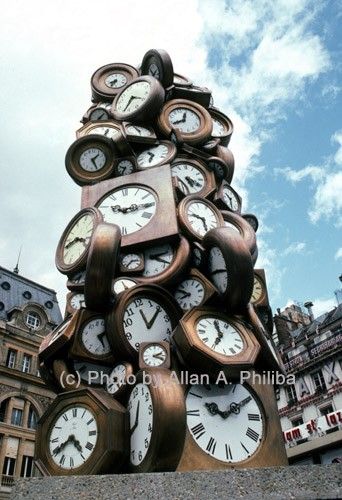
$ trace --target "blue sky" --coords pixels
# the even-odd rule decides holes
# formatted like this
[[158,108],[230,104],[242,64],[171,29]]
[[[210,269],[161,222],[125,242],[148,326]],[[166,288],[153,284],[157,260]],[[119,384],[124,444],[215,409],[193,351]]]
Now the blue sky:
[[240,0],[136,1],[98,0],[96,15],[93,2],[86,0],[54,0],[50,2],[17,0],[3,8],[0,47],[2,91],[0,95],[1,187],[0,207],[1,213],[0,261],[2,265],[13,269],[19,248],[22,244],[21,273],[56,289],[62,306],[66,292],[64,279],[54,267],[54,253],[60,235],[68,221],[79,209],[80,189],[72,183],[64,168],[65,151],[74,139],[79,119],[90,104],[90,75],[101,65],[114,61],[138,64],[149,48],[164,48],[171,54],[175,70],[212,89],[216,105],[232,118],[235,128],[231,146],[236,162],[236,173],[233,184],[243,196],[245,210],[256,214],[260,219],[258,267],[266,267],[272,307],[283,307],[290,301],[305,302],[308,298],[316,304],[316,314],[334,306],[333,290],[339,287],[338,277],[342,271],[342,214],[341,31],[342,9],[339,1],[315,2],[304,0]]

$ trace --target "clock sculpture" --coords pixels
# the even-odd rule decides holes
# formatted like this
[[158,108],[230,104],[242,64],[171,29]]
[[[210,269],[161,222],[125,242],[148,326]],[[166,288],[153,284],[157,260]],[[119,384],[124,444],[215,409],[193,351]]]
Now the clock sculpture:
[[194,85],[188,78],[174,72],[170,56],[163,49],[146,52],[139,69],[124,63],[109,64],[98,69],[91,78],[92,104],[82,118],[82,125],[66,154],[65,163],[68,174],[82,189],[80,210],[67,225],[59,241],[56,253],[56,266],[67,278],[68,292],[65,319],[42,343],[39,355],[41,377],[59,394],[38,425],[37,465],[44,474],[94,474],[108,472],[137,472],[210,469],[284,465],[286,460],[273,386],[261,380],[260,374],[283,369],[271,338],[273,324],[264,271],[255,267],[258,254],[256,235],[258,222],[254,214],[243,214],[242,199],[233,185],[234,157],[228,148],[233,130],[231,119],[214,105],[210,90]]

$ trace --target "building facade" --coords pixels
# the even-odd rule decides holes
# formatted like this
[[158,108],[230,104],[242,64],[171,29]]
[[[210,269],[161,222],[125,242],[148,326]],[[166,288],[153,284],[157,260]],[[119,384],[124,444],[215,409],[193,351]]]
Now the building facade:
[[289,306],[282,312],[278,311],[274,318],[278,345],[287,373],[295,375],[295,383],[284,385],[278,388],[278,406],[285,443],[290,464],[320,463],[325,464],[342,461],[342,303],[331,311],[314,319],[311,310],[312,303],[306,303],[308,314],[304,313],[298,305]]
[[62,319],[55,292],[21,276],[16,272],[12,272],[0,266],[0,467],[1,487],[4,492],[11,486],[14,476],[20,476],[27,477],[33,475],[33,463],[35,440],[35,432],[37,420],[45,411],[54,397],[54,393],[47,389],[39,374],[39,369],[37,364],[39,347],[42,340]]

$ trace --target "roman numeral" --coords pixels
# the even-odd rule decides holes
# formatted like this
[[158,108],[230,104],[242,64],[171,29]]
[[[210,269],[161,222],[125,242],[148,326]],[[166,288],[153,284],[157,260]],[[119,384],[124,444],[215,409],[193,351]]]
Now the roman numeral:
[[200,423],[198,424],[192,428],[191,429],[192,432],[195,436],[197,440],[206,432],[204,427],[202,423]]
[[248,419],[252,421],[260,421],[260,415],[258,414],[248,414]]
[[87,425],[90,425],[94,420],[92,417],[87,423]]
[[86,448],[91,451],[93,449],[94,445],[92,443],[88,442],[87,443],[85,446],[85,448]]
[[83,418],[86,412],[86,411],[85,409],[81,417],[82,418]]
[[211,436],[207,445],[206,449],[209,453],[213,454],[215,453],[216,445],[216,440],[213,438]]
[[243,447],[247,454],[249,454],[249,450],[246,448],[242,442],[240,442],[241,446]]
[[228,460],[232,460],[233,459],[230,445],[225,444],[226,457]]
[[152,214],[152,213],[147,212],[143,212],[141,216],[145,218],[149,218],[147,219],[151,218]]
[[97,431],[95,430],[93,430],[89,432],[89,436],[96,435],[97,433]]
[[229,348],[229,351],[233,354],[237,353],[236,352],[233,348]]
[[63,414],[63,417],[65,421],[68,421],[68,416],[65,414]]
[[258,441],[259,435],[257,432],[250,428],[248,428],[246,434],[247,436],[256,442]]
[[59,426],[55,426],[55,429],[61,429],[61,427]]
[[72,457],[70,457],[70,467],[74,467],[74,461]]
[[72,414],[75,419],[77,416],[77,408],[75,408],[72,410]]
[[127,188],[123,188],[122,190],[122,194],[123,196],[127,196],[128,194],[128,189]]
[[200,416],[199,409],[195,409],[197,410],[188,410],[187,413],[188,416],[197,416],[195,417],[199,416],[198,417]]
[[55,438],[49,441],[52,443],[58,442],[59,440],[58,436],[57,438]]
[[59,462],[60,465],[63,465],[65,461],[65,457],[66,459],[65,455],[62,455],[62,456]]
[[127,229],[124,225],[123,227],[122,225],[121,230],[122,235],[127,235]]

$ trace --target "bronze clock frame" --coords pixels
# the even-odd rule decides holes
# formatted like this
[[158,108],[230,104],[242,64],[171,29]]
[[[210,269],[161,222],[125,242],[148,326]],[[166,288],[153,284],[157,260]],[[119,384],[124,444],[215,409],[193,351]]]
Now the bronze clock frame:
[[221,213],[219,210],[212,202],[205,198],[200,197],[196,194],[187,196],[181,200],[177,208],[179,223],[187,237],[191,240],[203,241],[204,236],[202,236],[197,232],[193,230],[189,222],[187,212],[189,205],[196,202],[203,204],[210,208],[215,215],[217,223],[216,228],[220,227],[224,225],[224,221]]
[[[205,180],[203,188],[199,191],[192,194],[196,194],[196,196],[209,197],[213,194],[216,189],[216,184],[214,174],[208,170],[204,162],[203,161],[194,159],[186,155],[177,155],[171,163],[171,174],[173,167],[178,165],[187,164],[191,165],[195,168],[200,171],[203,176]],[[190,193],[187,193],[179,187],[181,182],[177,176],[172,176],[178,178],[178,191],[180,196],[183,197],[190,195]]]
[[[91,82],[92,96],[94,101],[103,101],[103,100],[111,102],[115,97],[122,89],[125,86],[135,79],[139,76],[138,70],[134,67],[130,65],[122,63],[114,63],[105,65],[97,69],[93,74],[91,78]],[[106,85],[105,78],[114,73],[121,73],[126,79],[126,83],[118,88],[113,88]]]

